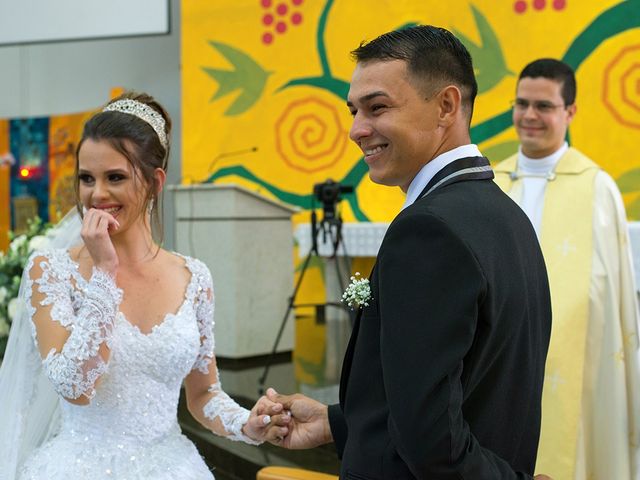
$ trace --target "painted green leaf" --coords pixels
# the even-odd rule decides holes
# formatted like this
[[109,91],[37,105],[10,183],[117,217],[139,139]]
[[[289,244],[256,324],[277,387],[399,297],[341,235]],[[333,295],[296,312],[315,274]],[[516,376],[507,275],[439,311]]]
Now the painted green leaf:
[[241,93],[225,112],[225,116],[234,116],[243,113],[252,107],[258,100],[264,90],[268,76],[272,73],[265,70],[247,54],[233,47],[219,42],[211,41],[210,45],[222,54],[234,68],[233,70],[225,70],[213,68],[202,67],[204,71],[218,83],[218,89],[210,100],[212,102],[237,90]]
[[477,28],[480,35],[481,45],[477,45],[473,42],[461,32],[455,30],[454,33],[462,42],[469,51],[472,57],[477,80],[479,93],[482,93],[489,90],[499,83],[505,76],[514,74],[507,67],[500,43],[493,29],[485,17],[477,8],[472,5],[471,7]]
[[491,164],[495,164],[500,162],[504,160],[512,155],[518,151],[519,142],[512,140],[500,143],[487,148],[482,148],[482,153],[490,160]]
[[626,209],[627,218],[632,221],[636,221],[640,220],[640,197],[639,197],[629,204]]
[[618,178],[616,182],[622,194],[635,192],[640,191],[640,168],[636,168],[625,173]]

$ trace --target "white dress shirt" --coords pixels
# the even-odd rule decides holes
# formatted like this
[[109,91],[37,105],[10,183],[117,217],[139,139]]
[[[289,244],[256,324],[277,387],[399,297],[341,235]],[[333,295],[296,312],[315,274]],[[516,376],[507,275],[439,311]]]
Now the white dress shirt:
[[540,233],[546,187],[551,175],[555,169],[557,163],[561,157],[568,149],[568,144],[565,142],[557,151],[550,155],[545,157],[535,159],[525,156],[520,148],[518,152],[517,169],[518,176],[522,178],[522,195],[520,199],[515,199],[520,206],[527,215],[533,225],[538,237],[540,237]]
[[433,177],[446,166],[454,161],[462,158],[475,157],[481,157],[482,155],[476,144],[467,144],[443,153],[433,159],[423,166],[412,181],[407,191],[405,201],[402,210],[415,202],[422,191]]

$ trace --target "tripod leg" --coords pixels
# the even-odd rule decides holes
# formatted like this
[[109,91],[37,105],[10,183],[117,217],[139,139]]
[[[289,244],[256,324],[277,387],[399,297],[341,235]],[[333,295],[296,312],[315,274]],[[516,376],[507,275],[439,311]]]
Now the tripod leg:
[[289,300],[285,313],[280,326],[270,355],[267,359],[262,376],[259,379],[258,394],[263,395],[264,393],[264,386],[272,363],[275,357],[279,343],[281,338],[289,316],[295,305],[295,300],[310,262],[312,256],[317,255],[317,251],[312,248],[305,259],[299,276]]

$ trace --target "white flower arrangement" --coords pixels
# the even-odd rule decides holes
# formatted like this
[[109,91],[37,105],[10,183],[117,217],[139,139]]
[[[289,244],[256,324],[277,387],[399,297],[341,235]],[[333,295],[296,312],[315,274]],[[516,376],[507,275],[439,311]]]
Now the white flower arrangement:
[[22,247],[29,242],[28,241],[26,234],[21,234],[23,235],[16,236],[11,242],[9,248],[9,253],[12,253],[19,252]]
[[46,234],[51,226],[37,217],[28,222],[28,227],[26,232],[20,235],[9,232],[10,245],[6,252],[0,251],[0,357],[3,357],[11,323],[20,307],[17,299],[22,273],[28,259],[33,251],[43,248],[46,242]]
[[29,244],[29,250],[32,251],[40,250],[44,248],[46,248],[46,246],[49,242],[49,239],[44,235],[37,235],[30,239]]
[[351,281],[345,290],[342,296],[342,300],[351,308],[361,308],[370,305],[368,303],[371,299],[371,290],[368,278],[359,278],[360,273],[356,271],[355,275],[350,278]]

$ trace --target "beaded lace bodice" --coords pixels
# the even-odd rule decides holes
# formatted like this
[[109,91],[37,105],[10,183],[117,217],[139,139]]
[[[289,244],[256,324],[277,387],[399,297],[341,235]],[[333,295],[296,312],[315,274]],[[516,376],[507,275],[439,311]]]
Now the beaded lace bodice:
[[122,313],[117,313],[111,343],[111,355],[107,371],[103,377],[89,406],[78,406],[63,401],[63,426],[77,431],[99,429],[112,432],[118,436],[122,435],[134,441],[152,441],[175,427],[178,400],[182,381],[192,368],[200,349],[200,332],[194,320],[193,300],[189,298],[192,292],[188,292],[184,302],[176,314],[168,314],[163,321],[148,334],[142,333],[137,327],[130,324]]
[[[62,400],[61,433],[77,437],[99,435],[106,442],[122,448],[126,445],[153,442],[179,430],[177,423],[177,407],[182,381],[194,368],[206,374],[213,355],[213,304],[211,299],[212,283],[208,268],[200,261],[185,256],[185,264],[192,275],[179,311],[166,314],[163,321],[146,334],[130,323],[118,309],[122,294],[109,276],[95,269],[89,282],[81,276],[77,265],[63,249],[33,254],[27,268],[31,268],[37,257],[44,274],[36,281],[38,291],[46,295],[42,305],[52,304],[51,318],[72,332],[61,354],[51,351],[42,364],[59,394],[69,397],[84,392],[91,400],[89,405],[81,407]],[[219,388],[214,394],[212,403],[225,406],[217,413],[232,439],[243,439],[239,430],[248,417],[248,412],[229,399]],[[103,365],[91,359],[100,341],[105,341],[110,349],[109,359]],[[72,340],[76,329],[84,333],[85,342]],[[28,302],[32,318],[36,309]],[[88,359],[80,367],[78,358]],[[97,388],[93,389],[93,383],[98,376]],[[34,342],[38,338],[33,327]]]

